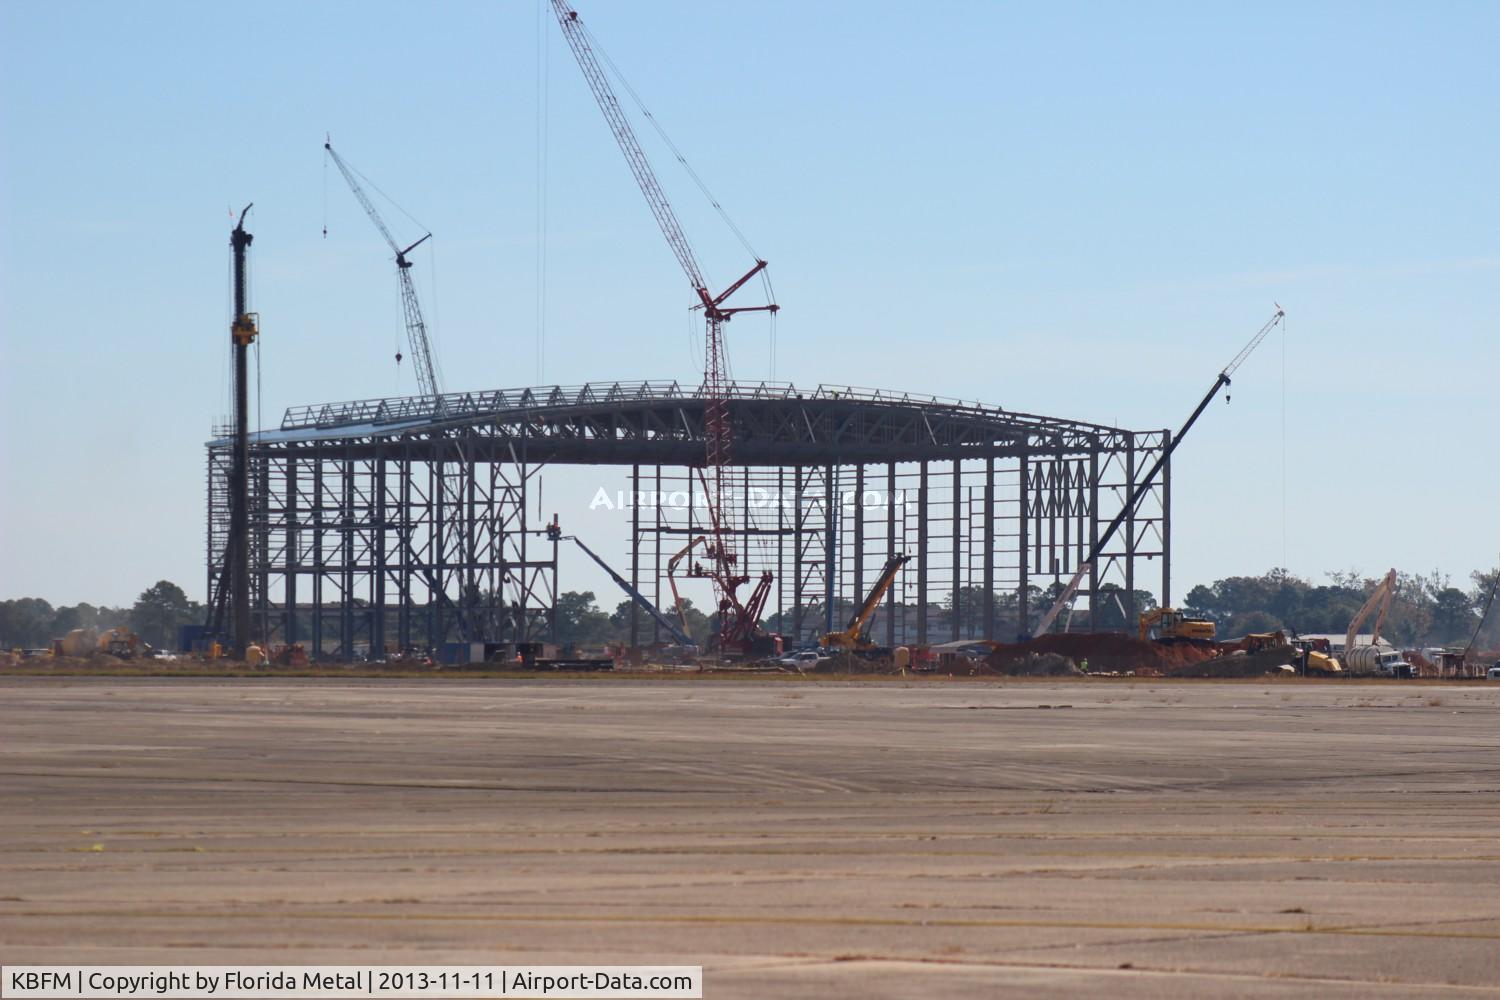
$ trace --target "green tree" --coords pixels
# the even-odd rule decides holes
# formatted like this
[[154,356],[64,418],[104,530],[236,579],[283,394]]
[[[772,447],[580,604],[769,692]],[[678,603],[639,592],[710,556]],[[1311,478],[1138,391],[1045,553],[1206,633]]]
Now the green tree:
[[610,618],[597,607],[595,594],[591,591],[568,591],[559,595],[555,606],[558,640],[564,643],[600,643],[609,640],[611,632]]
[[145,642],[158,647],[175,646],[180,626],[199,620],[202,608],[195,602],[190,601],[180,587],[170,581],[162,580],[142,592],[132,608],[128,624]]
[[1432,644],[1467,643],[1478,623],[1478,617],[1471,597],[1455,587],[1447,587],[1435,593],[1427,641]]
[[1471,594],[1474,606],[1481,620],[1477,626],[1478,632],[1474,639],[1476,649],[1491,650],[1500,648],[1500,596],[1496,596],[1498,591],[1497,584],[1500,580],[1500,567],[1487,571],[1475,571],[1470,575],[1475,587]]
[[46,646],[52,636],[51,629],[55,611],[47,601],[37,598],[20,598],[0,603],[0,640],[6,648],[37,648]]

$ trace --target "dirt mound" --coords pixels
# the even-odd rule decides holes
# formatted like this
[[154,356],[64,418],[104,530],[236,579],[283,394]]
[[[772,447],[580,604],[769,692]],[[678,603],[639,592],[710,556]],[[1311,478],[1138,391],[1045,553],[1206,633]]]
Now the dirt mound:
[[1252,654],[1222,656],[1192,664],[1183,665],[1169,671],[1169,676],[1203,678],[1253,677],[1284,672],[1279,668],[1295,665],[1297,658],[1296,650],[1287,645],[1271,647]]
[[887,656],[860,655],[854,652],[844,651],[817,661],[811,671],[815,673],[840,675],[861,674],[888,674],[896,672],[892,658]]
[[1013,676],[1080,676],[1084,673],[1072,659],[1055,653],[1028,653],[1024,656],[1008,661],[1003,668],[997,668],[1000,672]]
[[989,667],[1001,673],[1011,673],[1010,665],[1031,655],[1052,654],[1069,659],[1080,666],[1087,660],[1087,672],[1116,672],[1139,671],[1169,673],[1175,668],[1212,658],[1216,651],[1213,647],[1184,643],[1169,644],[1148,642],[1120,633],[1049,634],[1020,644],[998,646],[988,657]]

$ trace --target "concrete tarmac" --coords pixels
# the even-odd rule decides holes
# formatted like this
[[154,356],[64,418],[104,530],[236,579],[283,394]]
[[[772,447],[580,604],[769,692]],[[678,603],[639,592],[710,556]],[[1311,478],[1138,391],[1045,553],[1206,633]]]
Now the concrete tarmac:
[[4,964],[703,964],[707,997],[1241,997],[1500,997],[1500,687],[1389,683],[955,682],[388,680],[0,679],[0,953]]

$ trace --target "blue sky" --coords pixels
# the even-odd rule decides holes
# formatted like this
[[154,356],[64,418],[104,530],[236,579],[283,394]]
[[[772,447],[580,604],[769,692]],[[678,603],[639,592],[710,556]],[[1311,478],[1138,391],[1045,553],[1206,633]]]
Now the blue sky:
[[[917,390],[1134,427],[1177,426],[1220,369],[1281,301],[1289,324],[1239,372],[1230,406],[1215,404],[1178,455],[1174,488],[1178,586],[1281,564],[1314,578],[1332,569],[1469,572],[1499,553],[1496,372],[1500,370],[1500,71],[1500,4],[710,4],[662,1],[584,4],[583,18],[771,266],[780,303],[777,378]],[[263,422],[274,426],[287,404],[412,392],[410,369],[394,370],[399,304],[387,255],[321,150],[323,135],[437,236],[416,265],[450,389],[625,378],[697,378],[700,329],[685,314],[690,294],[541,3],[116,5],[9,1],[0,10],[0,595],[120,604],[163,576],[203,596],[203,440],[228,405],[228,210],[254,200],[253,306],[262,315]],[[745,255],[662,148],[646,141],[711,279],[724,283],[745,267]],[[537,358],[538,107],[547,126],[545,360]],[[743,379],[771,374],[765,326],[747,318],[731,326],[733,369]],[[562,586],[609,586],[580,563]],[[398,235],[422,233],[393,210]]]

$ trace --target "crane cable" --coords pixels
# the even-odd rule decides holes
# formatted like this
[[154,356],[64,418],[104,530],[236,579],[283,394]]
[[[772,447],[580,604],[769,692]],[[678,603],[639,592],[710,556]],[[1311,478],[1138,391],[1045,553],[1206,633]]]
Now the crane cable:
[[[738,225],[733,220],[653,114],[602,45],[583,22],[579,21],[578,25],[590,47],[594,50],[635,104],[642,116],[646,119],[728,228],[755,261],[763,260]],[[769,379],[774,380],[776,361],[776,311],[770,313]],[[776,299],[768,268],[762,268],[760,275],[768,303],[775,303]],[[727,344],[725,348],[726,367],[729,362]],[[726,370],[726,374],[732,378],[732,374]]]
[[1478,639],[1487,621],[1496,596],[1497,589],[1500,589],[1500,568],[1497,569],[1491,583],[1490,591],[1473,634],[1464,652],[1465,661]]
[[[430,245],[434,240],[431,230],[415,217],[352,164],[343,160],[344,166],[423,232],[427,234],[426,241],[429,245],[429,264],[435,267],[435,257]],[[404,358],[401,348],[401,330],[394,332],[397,395],[400,395],[400,367]],[[323,160],[324,176],[324,223],[323,236],[327,237],[327,166],[329,158],[334,155],[332,149],[326,146]],[[432,333],[436,334],[438,308],[435,296],[435,275],[429,281],[433,297],[431,301],[434,317]],[[436,382],[441,385],[441,374],[438,361],[432,357],[434,353],[429,345],[429,359]],[[404,300],[399,304],[404,315]]]
[[550,64],[546,42],[548,17],[547,0],[543,0],[537,7],[536,124],[536,245],[535,268],[536,280],[535,319],[536,323],[535,344],[537,384],[542,384],[545,378],[547,290],[548,170],[550,91]]
[[1288,528],[1287,431],[1287,327],[1283,316],[1281,341],[1282,383],[1281,414],[1281,489],[1282,569],[1288,569]]
[[756,260],[761,259],[742,231],[737,226],[651,112],[617,66],[586,25],[579,23],[589,45],[600,57],[635,103],[641,113],[648,121],[712,206],[748,253]]
[[430,328],[429,347],[430,362],[435,383],[440,386],[447,385],[440,363],[441,349],[441,317],[440,304],[437,289],[436,238],[431,238],[425,243],[428,259],[429,301],[431,303],[432,321]]

